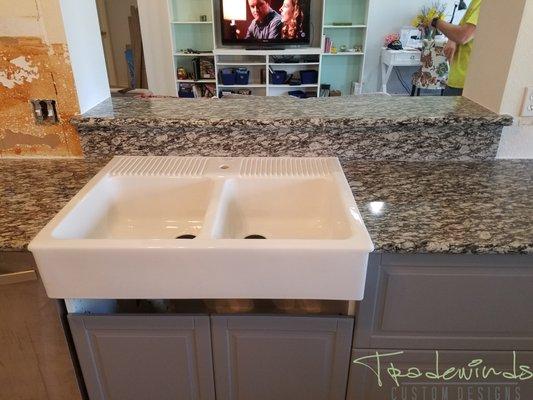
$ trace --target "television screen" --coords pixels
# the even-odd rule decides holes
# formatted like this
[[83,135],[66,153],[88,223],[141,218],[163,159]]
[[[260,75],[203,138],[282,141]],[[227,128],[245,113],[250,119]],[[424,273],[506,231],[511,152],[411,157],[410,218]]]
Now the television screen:
[[310,44],[310,0],[220,0],[222,43],[226,45],[239,44],[259,45],[264,44]]

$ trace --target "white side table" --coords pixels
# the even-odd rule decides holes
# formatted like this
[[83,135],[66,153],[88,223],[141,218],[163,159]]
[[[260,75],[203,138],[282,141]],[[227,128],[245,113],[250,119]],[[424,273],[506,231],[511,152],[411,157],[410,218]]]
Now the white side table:
[[382,48],[381,55],[382,88],[383,93],[387,93],[387,84],[394,67],[407,67],[420,66],[421,64],[420,59],[421,53],[418,49],[396,50],[391,50],[386,48]]

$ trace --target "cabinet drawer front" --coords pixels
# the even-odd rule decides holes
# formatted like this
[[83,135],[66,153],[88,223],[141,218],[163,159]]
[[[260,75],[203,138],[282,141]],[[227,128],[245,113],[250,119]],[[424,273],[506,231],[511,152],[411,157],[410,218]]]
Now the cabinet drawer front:
[[322,317],[227,316],[213,316],[212,320],[213,338],[213,352],[217,400],[344,400],[346,388],[353,323],[352,318]]
[[398,64],[412,65],[415,66],[420,64],[420,53],[408,52],[410,53],[400,53],[396,54],[394,58],[394,62]]
[[[478,351],[439,351],[438,356],[435,351],[388,349],[378,350],[353,350],[347,396],[347,400],[421,400],[425,399],[470,400],[520,400],[533,398],[533,380],[530,373],[522,371],[519,366],[529,367],[533,371],[533,352],[517,352],[515,360],[518,379],[508,374],[513,373],[513,351],[498,352]],[[440,376],[451,367],[446,379],[436,377],[437,371]],[[380,363],[378,369],[376,353],[380,354]],[[404,375],[410,370],[410,377],[402,377],[397,375]],[[479,364],[478,368],[468,366]],[[507,372],[505,378],[502,372]]]
[[68,317],[86,386],[91,400],[152,399],[214,399],[209,317],[205,316],[119,316],[115,315],[97,316],[69,315]]
[[533,350],[533,269],[530,257],[496,257],[450,256],[444,257],[418,256],[385,257],[368,269],[367,287],[356,332],[355,348],[385,348],[452,349]]

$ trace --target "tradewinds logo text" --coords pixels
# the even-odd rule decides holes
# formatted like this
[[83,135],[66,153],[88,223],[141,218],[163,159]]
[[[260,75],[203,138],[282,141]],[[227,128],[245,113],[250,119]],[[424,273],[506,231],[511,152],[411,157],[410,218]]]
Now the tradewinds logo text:
[[386,353],[377,351],[373,354],[354,359],[353,364],[366,368],[376,379],[377,386],[382,390],[386,390],[390,400],[513,400],[530,399],[523,393],[521,385],[527,384],[529,389],[533,390],[533,369],[529,365],[519,362],[517,351],[509,352],[509,360],[503,368],[500,362],[492,364],[481,358],[474,358],[458,365],[452,365],[448,362],[442,363],[439,352],[435,351],[434,358],[430,368],[423,368],[413,365],[406,366],[406,362],[401,360],[405,351],[390,352]]

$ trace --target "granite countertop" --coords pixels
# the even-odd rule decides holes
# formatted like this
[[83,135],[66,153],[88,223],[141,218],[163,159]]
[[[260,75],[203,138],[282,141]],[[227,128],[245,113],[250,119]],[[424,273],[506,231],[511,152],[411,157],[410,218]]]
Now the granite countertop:
[[[343,163],[343,167],[377,252],[424,253],[533,254],[533,161],[498,160],[487,162],[412,162],[390,161],[352,161]],[[31,239],[106,162],[102,160],[26,160],[0,160],[0,195],[3,213],[0,217],[0,250],[8,251],[24,250]]]
[[331,121],[362,125],[414,124],[439,125],[446,123],[460,123],[466,120],[470,123],[511,125],[513,117],[498,115],[463,97],[445,97],[435,96],[413,97],[373,96],[356,96],[298,99],[287,96],[279,97],[243,97],[200,99],[150,98],[118,97],[106,100],[73,121],[78,126],[98,125],[103,126],[127,122],[148,125],[158,123],[178,124],[185,121],[189,124],[206,125],[215,123],[238,124],[257,122],[269,123],[274,121],[297,124],[304,120],[309,124],[322,124]]

